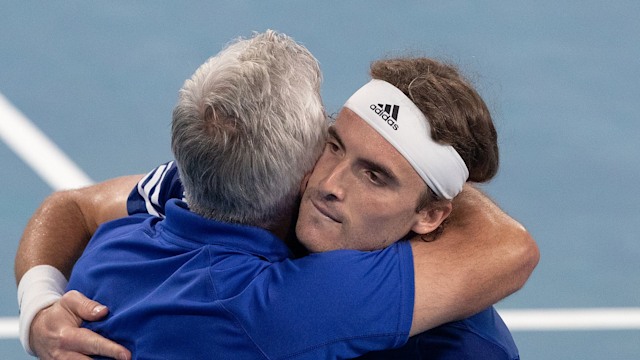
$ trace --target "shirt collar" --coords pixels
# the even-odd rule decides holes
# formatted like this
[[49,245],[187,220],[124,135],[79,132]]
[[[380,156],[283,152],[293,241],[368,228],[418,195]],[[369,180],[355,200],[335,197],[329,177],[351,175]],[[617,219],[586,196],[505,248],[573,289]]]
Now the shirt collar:
[[228,223],[207,219],[189,210],[186,203],[177,199],[171,199],[166,205],[166,217],[162,222],[162,228],[182,240],[186,240],[197,245],[220,245],[239,249],[266,258],[270,261],[280,261],[293,256],[283,241],[268,231],[257,227]]

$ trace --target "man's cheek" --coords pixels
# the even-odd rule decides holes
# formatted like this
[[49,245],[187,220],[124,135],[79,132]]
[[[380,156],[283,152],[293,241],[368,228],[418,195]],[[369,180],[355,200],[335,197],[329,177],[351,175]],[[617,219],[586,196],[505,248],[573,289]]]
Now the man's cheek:
[[300,185],[300,195],[302,196],[304,193],[308,185],[308,182],[311,175],[311,172],[308,172],[303,178]]

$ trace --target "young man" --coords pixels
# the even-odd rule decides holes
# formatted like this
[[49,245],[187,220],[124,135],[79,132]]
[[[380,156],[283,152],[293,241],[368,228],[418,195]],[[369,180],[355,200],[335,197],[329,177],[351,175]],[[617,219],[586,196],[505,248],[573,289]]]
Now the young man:
[[[230,334],[239,332],[234,341],[248,334],[253,345],[237,347],[234,355],[240,356],[242,351],[256,351],[283,356],[294,354],[313,357],[320,353],[335,356],[353,356],[375,349],[398,345],[411,329],[411,333],[420,332],[441,323],[466,316],[478,311],[521,286],[537,260],[537,254],[522,261],[516,257],[535,248],[526,232],[482,197],[475,193],[475,209],[490,209],[489,213],[477,214],[465,220],[477,219],[486,223],[472,225],[461,223],[458,230],[468,231],[475,226],[485,227],[489,241],[482,244],[494,246],[493,250],[481,255],[475,246],[466,245],[461,241],[458,251],[472,255],[465,261],[447,259],[446,263],[429,257],[442,255],[455,239],[464,240],[452,225],[453,240],[443,246],[438,246],[447,236],[446,231],[440,241],[428,244],[418,240],[411,243],[398,243],[380,252],[372,253],[350,252],[332,252],[289,261],[276,240],[263,231],[256,237],[280,250],[277,260],[265,261],[265,252],[257,258],[238,254],[238,244],[234,244],[229,261],[221,269],[219,243],[198,247],[217,254],[209,266],[213,274],[222,277],[213,282],[238,290],[239,285],[242,294],[258,294],[257,299],[265,299],[265,287],[255,287],[256,281],[267,285],[270,294],[278,294],[280,301],[247,313],[239,310],[255,305],[255,297],[246,298],[233,291],[232,298],[215,297],[209,300],[219,305],[223,303],[241,326],[216,330],[215,334]],[[233,90],[203,108],[201,94],[188,88],[202,89],[199,85],[211,81],[210,76],[226,66],[211,66],[208,70],[196,72],[191,82],[186,83],[174,117],[173,147],[185,185],[185,195],[194,214],[185,209],[185,205],[171,202],[166,221],[161,222],[145,217],[132,218],[107,225],[91,244],[85,257],[81,260],[78,275],[72,282],[81,286],[100,284],[94,277],[123,276],[117,272],[132,263],[130,256],[154,253],[153,249],[129,252],[122,260],[107,264],[107,272],[95,271],[91,264],[103,254],[107,254],[111,245],[119,251],[135,243],[137,239],[125,237],[136,231],[143,238],[149,229],[167,229],[179,238],[182,244],[198,242],[193,236],[179,229],[176,224],[186,222],[196,227],[227,226],[214,219],[261,227],[281,234],[288,216],[279,216],[275,222],[273,216],[292,212],[294,196],[292,190],[285,190],[284,194],[262,189],[252,194],[246,190],[258,181],[278,186],[280,191],[292,188],[301,178],[301,170],[310,168],[308,162],[287,158],[283,152],[293,153],[292,147],[300,151],[314,149],[309,144],[317,140],[317,135],[309,136],[309,130],[290,127],[300,121],[293,117],[286,126],[264,128],[262,123],[250,119],[264,119],[263,109],[269,114],[265,117],[281,117],[292,110],[282,111],[271,107],[281,100],[270,93],[268,98],[262,97],[266,92],[262,82],[253,78],[243,87],[235,85],[239,77],[232,77],[233,81],[222,81],[225,87]],[[417,173],[408,171],[415,165],[407,163],[406,158],[393,153],[394,163],[403,164],[402,172],[393,172],[394,168],[381,169],[380,165],[367,156],[356,157],[349,170],[364,170],[357,173],[371,178],[384,169],[394,191],[401,194],[400,199],[410,200],[409,191],[424,190],[413,193],[416,201],[411,205],[412,213],[403,210],[390,216],[400,220],[407,214],[410,218],[382,238],[370,238],[371,246],[349,245],[351,240],[341,237],[349,232],[333,231],[333,226],[349,225],[350,218],[312,198],[310,202],[315,208],[316,214],[310,217],[300,216],[319,229],[328,221],[328,234],[332,241],[326,242],[323,236],[301,235],[300,240],[312,250],[327,250],[326,246],[371,249],[384,247],[398,234],[412,230],[418,234],[436,229],[452,207],[445,199],[460,191],[466,178],[456,183],[452,192],[435,186],[436,196],[445,197],[440,204],[417,194],[423,193],[431,197],[428,189],[416,179]],[[151,304],[147,303],[128,314],[121,306],[108,303],[115,315],[97,325],[106,324],[106,329],[113,329],[120,316],[130,315],[145,321],[145,329],[157,327],[156,320],[165,325],[173,323],[158,317],[141,316]],[[274,330],[265,324],[287,328],[289,334],[300,334],[301,328],[312,340],[286,337],[278,342],[268,335]],[[413,300],[407,300],[406,295],[412,285],[400,280],[414,274],[415,265],[415,305],[412,312],[413,321],[407,321],[407,307],[411,307]],[[328,298],[337,291],[348,293],[349,305],[335,309]],[[337,345],[341,341],[363,331],[349,327],[334,330],[335,325],[361,325],[372,327],[366,330],[369,335]],[[162,346],[157,337],[149,343],[135,343],[136,351],[147,352]],[[176,285],[165,288],[151,279],[140,277],[145,280],[144,286],[156,289],[160,294],[177,289]],[[267,140],[278,133],[278,139],[284,132],[296,141],[274,144]],[[388,332],[390,326],[396,329],[387,342],[373,341],[374,335]],[[268,161],[255,161],[256,154],[271,159],[285,156],[278,166],[270,165]],[[503,239],[513,239],[517,243],[506,245],[492,237],[505,230]],[[393,293],[405,295],[403,300],[390,300],[388,294],[380,291],[379,286]],[[23,272],[25,260],[20,253],[16,263],[18,278]],[[235,268],[230,273],[226,267],[229,262],[233,264],[253,264],[257,267]],[[285,314],[294,308],[309,318],[297,319]],[[356,304],[367,307],[362,308],[365,318],[358,320],[354,318]],[[212,326],[229,326],[222,313],[218,313],[218,320]],[[312,315],[306,308],[316,311],[328,306],[335,311]],[[36,222],[25,233],[26,239],[39,232],[32,227],[43,223]],[[328,191],[324,199],[339,199],[339,191]],[[282,184],[275,179],[283,174],[295,180]],[[104,355],[114,354],[123,349],[109,346]],[[504,250],[508,255],[500,265],[490,262],[501,258]],[[484,256],[490,254],[494,257],[485,265],[480,264]],[[429,273],[433,271],[450,271],[448,279],[439,274]],[[196,331],[187,340],[198,339],[204,332]],[[519,278],[514,280],[510,270],[520,270]],[[165,310],[174,303],[170,301],[157,306]],[[99,285],[96,291],[111,296],[107,290]],[[381,270],[386,275],[382,285],[378,283]],[[345,283],[344,274],[358,274]],[[313,174],[309,179],[310,189],[316,183]],[[22,248],[34,243],[23,238]],[[331,154],[337,154],[343,150],[330,147]],[[238,53],[243,60],[246,48],[240,48]],[[295,172],[286,166],[301,164]],[[192,113],[183,110],[192,106],[198,110]],[[255,239],[244,236],[243,240],[252,244]],[[428,207],[417,207],[419,198]],[[140,275],[140,272],[129,272],[126,277]],[[269,73],[271,67],[267,66],[259,73]],[[172,274],[185,275],[177,267]],[[135,295],[141,290],[134,287],[129,290]],[[301,101],[303,113],[309,102]],[[372,265],[380,266],[381,262],[388,266],[382,270]],[[183,291],[198,290],[199,286],[192,286]],[[473,277],[478,275],[474,270],[481,270],[481,279]],[[339,120],[337,131],[345,128]],[[386,149],[384,153],[392,153],[398,149]],[[291,86],[277,81],[278,87]],[[252,275],[259,266],[260,276]],[[226,186],[233,188],[226,192],[220,189]],[[315,343],[330,344],[316,348]],[[139,241],[140,246],[145,247],[150,244]],[[247,98],[247,91],[257,96]],[[237,152],[237,146],[245,147],[243,151]],[[414,259],[413,265],[408,266],[407,261]],[[61,310],[54,306],[49,312]],[[219,94],[205,90],[204,94]],[[244,99],[240,103],[229,99]],[[48,212],[44,209],[36,217]],[[486,292],[486,285],[494,291]],[[241,70],[242,78],[248,74]],[[329,325],[317,326],[325,321]],[[91,349],[88,353],[101,353]],[[245,353],[249,358],[256,354]],[[335,275],[323,277],[322,273]],[[207,321],[202,319],[198,323],[203,324]],[[410,186],[405,188],[405,179]],[[305,227],[299,224],[302,233]],[[213,351],[210,345],[206,351]],[[496,258],[496,248],[500,255]],[[152,260],[146,257],[143,262]],[[168,279],[172,276],[160,276]]]

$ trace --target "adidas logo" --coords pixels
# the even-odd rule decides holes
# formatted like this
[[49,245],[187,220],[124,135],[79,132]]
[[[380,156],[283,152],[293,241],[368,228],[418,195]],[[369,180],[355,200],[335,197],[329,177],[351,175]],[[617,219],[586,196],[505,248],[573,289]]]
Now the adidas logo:
[[381,104],[371,104],[370,109],[372,110],[386,122],[394,130],[398,130],[398,124],[397,124],[399,109],[399,105]]

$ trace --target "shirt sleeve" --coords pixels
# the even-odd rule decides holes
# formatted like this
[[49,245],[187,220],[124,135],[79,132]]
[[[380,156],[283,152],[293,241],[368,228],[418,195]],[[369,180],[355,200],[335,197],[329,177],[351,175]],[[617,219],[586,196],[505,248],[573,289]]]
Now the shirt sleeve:
[[343,250],[314,254],[303,258],[276,263],[261,273],[242,295],[227,300],[226,307],[237,316],[237,320],[265,355],[274,359],[331,359],[354,358],[370,351],[399,347],[406,343],[412,323],[414,299],[414,285],[412,251],[408,242],[401,241],[383,250],[370,252]]
[[171,161],[155,168],[139,181],[135,188],[131,192],[127,201],[127,209],[129,215],[140,214],[148,214],[156,216],[164,217],[165,211],[165,205],[167,201],[174,198],[184,200],[184,191],[175,162]]

